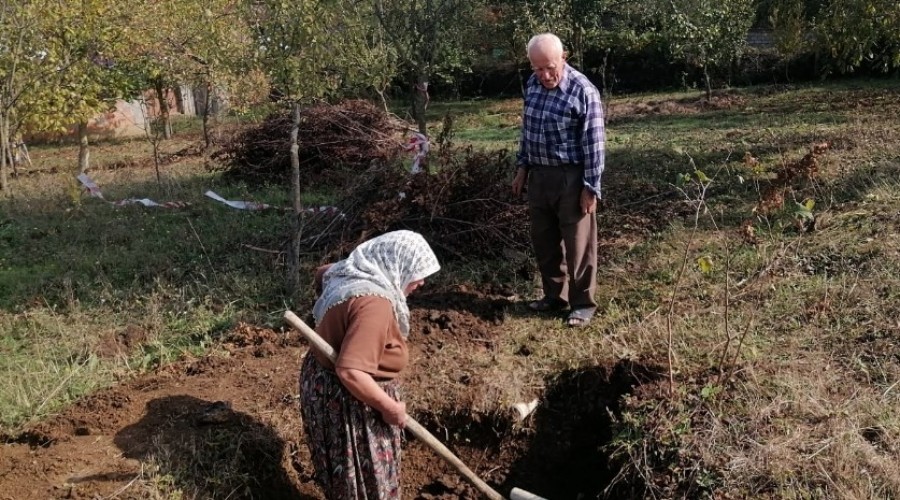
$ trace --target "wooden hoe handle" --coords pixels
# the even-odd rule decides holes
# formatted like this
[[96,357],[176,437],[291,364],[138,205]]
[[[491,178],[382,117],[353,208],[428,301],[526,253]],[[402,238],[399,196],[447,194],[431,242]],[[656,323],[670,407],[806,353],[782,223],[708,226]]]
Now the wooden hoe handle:
[[[428,446],[448,462],[461,474],[473,484],[483,495],[491,500],[504,500],[503,496],[483,481],[456,456],[434,436],[408,414],[405,426],[413,435]],[[297,329],[315,348],[333,362],[336,360],[336,354],[331,345],[324,341],[319,335],[292,312],[288,310],[284,315],[285,320],[293,327]]]

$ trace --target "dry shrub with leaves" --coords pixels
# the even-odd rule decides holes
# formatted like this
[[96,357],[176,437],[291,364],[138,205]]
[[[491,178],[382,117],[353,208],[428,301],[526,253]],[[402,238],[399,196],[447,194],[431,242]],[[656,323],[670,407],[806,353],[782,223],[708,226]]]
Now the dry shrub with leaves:
[[783,207],[786,194],[797,189],[802,182],[811,181],[816,178],[819,168],[819,159],[829,148],[828,143],[821,143],[813,146],[808,154],[799,160],[784,164],[776,171],[776,177],[762,193],[761,199],[754,211],[765,216]]
[[[760,191],[760,198],[753,210],[753,214],[758,217],[768,217],[783,209],[789,196],[796,199],[799,192],[817,179],[819,172],[819,160],[829,149],[830,145],[826,142],[813,145],[808,153],[798,160],[790,162],[784,161],[776,171],[776,176]],[[753,218],[743,221],[739,231],[742,240],[749,244],[759,243]],[[808,218],[802,218],[796,221],[799,230],[812,231],[815,227],[815,219],[810,213]],[[759,161],[748,152],[744,154],[743,162],[746,166],[754,170],[759,168]]]

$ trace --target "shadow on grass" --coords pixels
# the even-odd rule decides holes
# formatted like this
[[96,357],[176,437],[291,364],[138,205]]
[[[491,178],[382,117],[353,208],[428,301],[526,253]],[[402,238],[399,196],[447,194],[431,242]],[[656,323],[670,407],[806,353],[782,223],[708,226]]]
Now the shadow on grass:
[[159,465],[159,475],[172,477],[174,485],[190,498],[305,499],[315,498],[301,493],[296,482],[287,472],[291,460],[286,455],[286,444],[273,429],[257,421],[249,415],[233,410],[224,402],[210,402],[189,396],[184,395],[160,398],[150,401],[141,420],[122,429],[113,439],[125,457]]
[[[832,182],[831,186],[825,188],[831,193],[833,200],[838,203],[857,202],[869,199],[872,195],[872,191],[881,188],[886,188],[895,192],[900,185],[900,156],[892,161],[887,160],[859,166]],[[877,203],[877,199],[873,197],[869,201]]]

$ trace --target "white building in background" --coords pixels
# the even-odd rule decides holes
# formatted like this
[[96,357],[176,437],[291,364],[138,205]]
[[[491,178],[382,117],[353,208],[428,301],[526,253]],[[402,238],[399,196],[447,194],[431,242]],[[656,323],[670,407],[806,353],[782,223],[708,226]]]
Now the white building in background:
[[[154,90],[146,90],[142,97],[127,101],[118,99],[109,110],[100,113],[88,121],[88,134],[91,139],[104,138],[118,138],[143,136],[149,123],[159,115],[160,111],[159,101]],[[202,114],[206,101],[206,89],[183,85],[179,87],[167,89],[166,94],[170,117],[187,116],[196,116]],[[78,137],[77,124],[72,124],[65,134],[48,134],[44,133],[30,134],[27,131],[24,135],[25,142],[39,142],[67,137]],[[210,100],[210,112],[214,115],[224,110],[226,105],[224,99],[215,92]]]

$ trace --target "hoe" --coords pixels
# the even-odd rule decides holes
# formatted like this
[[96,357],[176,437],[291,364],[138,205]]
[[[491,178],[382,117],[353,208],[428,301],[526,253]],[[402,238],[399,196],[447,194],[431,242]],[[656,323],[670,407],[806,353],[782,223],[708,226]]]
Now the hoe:
[[[491,500],[505,500],[503,496],[482,480],[445,446],[426,429],[410,416],[408,416],[405,426],[412,434],[427,445],[449,463],[462,475],[474,485],[485,497]],[[334,363],[336,357],[334,349],[312,329],[292,312],[288,310],[284,315],[285,320],[293,327],[297,329],[316,349],[324,354]],[[518,488],[513,488],[510,493],[510,500],[546,500],[539,496]]]

